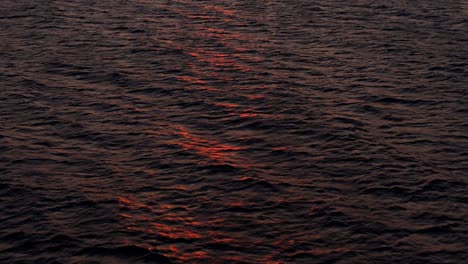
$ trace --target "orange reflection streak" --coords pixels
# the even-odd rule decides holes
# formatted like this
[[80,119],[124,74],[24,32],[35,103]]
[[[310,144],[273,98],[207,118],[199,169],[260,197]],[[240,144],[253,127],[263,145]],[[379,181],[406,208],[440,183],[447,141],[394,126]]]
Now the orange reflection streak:
[[237,151],[243,150],[243,148],[229,145],[221,143],[215,140],[206,140],[189,133],[187,129],[181,126],[177,126],[177,134],[185,139],[185,142],[176,141],[177,143],[185,149],[189,150],[193,150],[197,153],[204,156],[223,164],[229,163],[233,164],[232,159],[236,154]]
[[201,58],[201,55],[199,53],[193,52],[188,52],[188,54],[192,56],[197,58]]
[[197,259],[206,259],[208,258],[208,254],[206,252],[202,251],[194,251],[196,252],[188,253],[184,254],[179,257],[179,260],[184,263],[188,261],[189,261]]
[[250,68],[243,64],[236,62],[234,59],[230,58],[231,56],[227,54],[214,51],[210,51],[200,48],[199,47],[196,51],[192,52],[188,52],[186,53],[198,60],[200,62],[209,64],[216,68],[232,68],[238,70],[242,72],[246,72],[250,71]]
[[150,211],[152,211],[152,208],[146,205],[135,200],[132,201],[126,198],[120,197],[118,199],[119,203],[123,204],[130,209],[146,209]]
[[236,108],[240,106],[238,104],[230,103],[218,102],[213,103],[215,106],[229,108]]
[[195,232],[189,230],[160,223],[151,223],[151,226],[155,228],[158,235],[164,237],[172,239],[199,239],[203,237],[199,234]]
[[238,201],[236,202],[228,203],[227,206],[234,207],[246,207],[248,204],[246,202],[242,201]]
[[204,5],[203,8],[207,10],[211,10],[215,11],[219,13],[221,13],[226,16],[233,16],[235,13],[235,11],[226,9],[218,6],[210,5]]
[[[226,31],[221,29],[219,29],[208,27],[199,27],[198,30],[201,31],[207,31],[211,33],[224,34],[230,34]],[[239,37],[238,38],[239,40]]]
[[[229,24],[231,21],[228,17],[238,16],[238,12],[231,10],[218,6],[206,4],[200,4],[195,2],[183,1],[175,1],[178,3],[188,7],[184,9],[170,8],[166,9],[173,13],[186,18],[191,19],[213,20],[222,21]],[[228,45],[228,40],[242,40],[247,42],[253,39],[260,40],[265,40],[263,39],[259,39],[253,35],[249,36],[236,33],[223,34],[227,32],[220,29],[213,29],[208,29],[208,32],[222,34],[220,35],[211,35],[213,36],[205,35],[201,37],[206,38],[210,38],[217,39],[224,45],[229,46],[233,49],[239,51],[245,51],[249,49],[247,49],[236,47],[237,46]],[[201,8],[209,11],[213,11],[223,16],[208,15],[201,13],[196,14],[190,13],[194,10],[200,9]],[[203,35],[201,28],[198,28],[195,32],[199,31],[199,34]],[[194,25],[195,29],[198,27]],[[248,56],[251,58],[253,56]],[[191,12],[188,12],[189,9]],[[258,41],[255,42],[259,43]]]
[[266,118],[264,117],[269,117],[272,115],[266,114],[257,113],[252,109],[246,109],[248,110],[244,110],[244,112],[240,114],[239,113],[239,117],[244,118],[250,118],[261,117]]
[[[202,222],[188,216],[179,215],[189,212],[189,208],[185,206],[176,206],[172,204],[159,203],[153,206],[145,204],[133,197],[117,197],[120,207],[127,212],[119,214],[122,218],[122,223],[125,224],[125,229],[131,232],[139,232],[156,239],[147,239],[144,244],[139,240],[124,239],[122,243],[126,245],[133,245],[148,249],[150,252],[154,250],[164,255],[181,263],[196,260],[201,260],[205,262],[214,263],[214,258],[207,252],[200,250],[186,252],[174,244],[157,245],[161,242],[157,238],[163,238],[167,240],[172,240],[176,243],[183,245],[183,243],[192,243],[197,240],[203,239],[208,243],[230,244],[234,246],[241,246],[242,244],[239,237],[231,237],[224,233],[216,231],[208,231],[203,235],[194,229],[199,228],[203,229],[217,227],[224,224],[226,220],[222,218],[217,218]],[[149,193],[146,199],[152,199],[154,195]],[[171,211],[170,210],[184,208],[184,210]],[[141,210],[144,208],[151,208],[151,210]]]
[[[139,232],[151,237],[163,237],[165,241],[178,240],[173,243],[182,244],[186,242],[179,242],[187,239],[198,244],[200,239],[211,243],[228,244],[241,247],[245,241],[235,235],[205,230],[219,230],[219,226],[223,226],[226,219],[218,218],[205,221],[188,216],[193,208],[161,202],[161,199],[152,199],[158,201],[157,206],[151,203],[148,205],[131,197],[118,197],[119,206],[125,209],[125,213],[121,213],[122,222],[126,224],[126,230],[133,232]],[[231,50],[224,53],[198,48],[188,47],[172,41],[160,41],[185,52],[192,57],[188,66],[190,72],[186,75],[176,76],[178,80],[187,83],[190,88],[211,91],[223,91],[220,89],[208,86],[209,75],[217,80],[232,81],[229,76],[223,76],[224,71],[214,72],[225,68],[234,69],[244,73],[250,71],[248,62],[259,62],[262,58],[244,54],[236,54],[236,52],[244,52],[250,49],[236,46],[237,42],[229,43],[233,40],[237,41],[241,40],[247,42],[251,40],[251,36],[228,32],[220,29],[206,27],[194,33],[205,38],[215,39]],[[177,125],[175,134],[181,137],[174,143],[185,149],[193,151],[214,161],[224,163],[237,164],[239,160],[238,156],[240,151],[245,149],[193,134],[185,127]],[[206,260],[211,258],[209,252],[202,251],[184,252],[182,246],[168,245],[162,253],[168,257],[172,258],[184,263],[198,259],[203,259],[205,263],[211,263]],[[245,108],[237,104],[221,102],[212,102],[215,106],[233,109],[241,118],[253,118],[260,116],[252,110],[241,112]],[[150,250],[162,250],[154,240],[147,240],[148,244],[140,244],[136,242],[126,241],[125,243],[142,246]],[[212,10],[230,16],[235,15],[233,11],[223,9],[215,6],[205,5],[203,9]],[[179,11],[187,17],[194,19],[212,19],[215,17],[189,14],[185,11]],[[247,203],[240,201],[235,201],[226,205],[232,207],[248,207]],[[226,256],[224,261],[243,261],[241,256]],[[251,100],[265,97],[260,94],[243,95]],[[190,190],[185,186],[173,186],[174,190],[186,191]],[[262,263],[276,263],[273,256]],[[208,65],[212,66],[207,73],[201,65]],[[198,198],[200,200],[209,198]]]
[[242,264],[243,258],[239,256],[238,256],[221,256],[221,259],[227,263],[236,263],[241,262]]
[[286,147],[276,147],[271,149],[274,151],[285,151],[289,149]]
[[184,253],[177,247],[173,245],[171,245],[164,249],[168,252],[166,256],[171,258],[176,259],[181,263],[185,263],[190,261],[203,259],[206,261],[207,259],[211,259],[211,257],[209,257],[208,253],[204,251],[197,251],[188,253]]
[[260,99],[264,98],[266,96],[262,94],[248,94],[244,96],[251,100]]
[[239,115],[241,118],[251,118],[259,116],[259,114],[253,113],[243,113]]
[[[166,43],[179,49],[192,58],[187,64],[191,72],[176,78],[188,84],[184,89],[189,89],[204,90],[212,92],[224,92],[220,89],[208,86],[210,80],[226,82],[231,82],[241,73],[250,72],[249,62],[256,63],[263,60],[263,58],[254,56],[250,53],[244,53],[250,50],[239,45],[247,45],[258,38],[252,35],[229,31],[206,25],[196,25],[196,23],[190,26],[195,30],[187,32],[191,37],[206,39],[226,47],[228,51],[225,53],[214,47],[199,47],[187,46],[183,44],[170,41],[166,41]],[[191,150],[220,164],[239,165],[237,154],[242,148],[220,143],[214,140],[207,140],[189,133],[184,127],[176,127],[176,134],[184,139],[173,142],[187,150]],[[181,9],[171,9],[170,11],[190,19],[211,19],[218,15],[231,16],[238,15],[233,11],[216,5],[204,4],[188,1],[176,1],[184,7]],[[261,116],[252,109],[247,109],[241,112],[233,110],[245,108],[238,104],[223,102],[210,102],[216,106],[231,109],[233,113],[241,118],[255,118]],[[251,100],[264,97],[262,95],[251,94],[247,95],[240,93],[239,96],[246,97]],[[232,70],[238,72],[235,76],[231,74]],[[204,12],[199,8],[213,12]],[[251,166],[243,163],[243,166]],[[218,85],[215,81],[213,85]],[[240,54],[238,51],[245,52]],[[260,41],[254,41],[258,44]]]
[[189,189],[189,188],[185,186],[181,186],[177,185],[178,186],[173,186],[172,189],[183,191],[188,191]]
[[[202,238],[201,234],[193,230],[189,227],[201,226],[203,224],[190,217],[184,217],[168,211],[175,208],[175,205],[160,203],[156,206],[152,207],[143,203],[132,197],[117,197],[120,207],[131,212],[121,213],[120,215],[126,224],[125,230],[135,232],[139,232],[158,237],[162,237],[167,239],[180,240],[194,240]],[[177,256],[169,253],[169,257],[174,257],[180,259],[207,257],[207,254],[197,253],[186,253],[178,252]],[[155,243],[155,240],[150,240],[146,243],[135,242],[124,239],[123,243],[129,245],[135,245],[152,250],[156,249],[151,243]],[[157,221],[153,214],[153,213],[157,213]],[[149,210],[141,210],[143,209],[151,209]],[[174,246],[172,249],[176,249]]]
[[145,243],[139,243],[133,242],[129,240],[126,239],[122,241],[122,244],[126,246],[136,246],[141,248],[145,248],[149,251],[157,250],[156,249],[156,247],[149,245]]

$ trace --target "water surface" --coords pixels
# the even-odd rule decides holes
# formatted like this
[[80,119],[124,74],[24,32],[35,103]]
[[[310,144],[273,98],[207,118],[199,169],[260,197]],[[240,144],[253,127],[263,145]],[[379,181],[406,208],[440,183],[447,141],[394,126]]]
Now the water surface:
[[0,263],[464,263],[468,257],[468,198],[467,194],[468,150],[468,5],[466,1],[276,0],[259,1],[119,0],[57,0],[51,1],[1,0],[0,9]]

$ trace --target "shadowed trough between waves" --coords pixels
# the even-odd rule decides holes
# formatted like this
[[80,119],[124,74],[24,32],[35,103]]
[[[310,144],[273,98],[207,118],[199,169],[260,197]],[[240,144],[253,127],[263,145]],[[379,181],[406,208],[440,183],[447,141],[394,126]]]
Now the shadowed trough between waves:
[[0,13],[0,263],[404,263],[464,263],[468,259],[467,130],[468,9],[466,1],[277,0],[265,1],[114,0],[90,1],[1,0]]

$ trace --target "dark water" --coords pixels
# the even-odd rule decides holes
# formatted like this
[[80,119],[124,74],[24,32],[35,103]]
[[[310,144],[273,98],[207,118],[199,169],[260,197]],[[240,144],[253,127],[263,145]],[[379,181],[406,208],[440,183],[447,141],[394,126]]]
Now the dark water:
[[465,263],[468,258],[468,81],[468,3],[464,1],[380,1],[362,0],[352,1],[274,0],[268,1],[77,0],[1,0],[0,11],[0,263],[416,263]]

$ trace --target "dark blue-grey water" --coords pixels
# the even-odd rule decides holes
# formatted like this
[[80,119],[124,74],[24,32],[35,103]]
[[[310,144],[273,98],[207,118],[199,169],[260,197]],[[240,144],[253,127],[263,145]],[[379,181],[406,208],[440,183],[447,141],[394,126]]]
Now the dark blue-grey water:
[[468,251],[468,2],[447,0],[382,1],[294,0],[237,1],[143,0],[1,0],[0,5],[0,263],[271,263],[467,263]]

